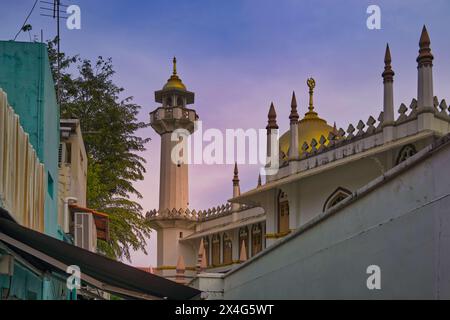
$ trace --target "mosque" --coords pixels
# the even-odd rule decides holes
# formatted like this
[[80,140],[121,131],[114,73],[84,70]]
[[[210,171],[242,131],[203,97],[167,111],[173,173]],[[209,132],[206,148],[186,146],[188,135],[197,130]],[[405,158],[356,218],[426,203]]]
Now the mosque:
[[[161,105],[150,114],[151,127],[161,136],[161,157],[159,209],[148,212],[147,217],[157,232],[157,260],[156,273],[174,281],[199,288],[210,298],[226,299],[355,298],[450,298],[450,258],[448,254],[450,233],[450,173],[448,167],[450,156],[450,110],[445,100],[440,100],[434,95],[433,76],[433,55],[428,31],[425,26],[420,37],[418,61],[418,95],[408,104],[399,104],[397,116],[394,110],[394,70],[389,45],[386,49],[382,76],[384,92],[383,108],[380,113],[356,124],[349,124],[346,131],[318,116],[320,109],[314,103],[316,81],[308,79],[309,105],[305,115],[301,116],[301,111],[293,94],[289,119],[290,130],[280,135],[275,105],[270,106],[267,125],[267,154],[278,154],[278,173],[261,177],[254,189],[241,193],[237,164],[232,181],[232,197],[226,205],[199,211],[189,207],[189,164],[171,162],[171,151],[178,142],[172,142],[171,134],[180,127],[192,134],[199,116],[193,107],[195,95],[187,89],[177,72],[175,59],[173,74],[161,91],[155,92],[155,101]],[[367,268],[374,265],[381,269],[382,290],[370,290],[367,285]],[[280,136],[279,140],[270,139],[273,135]]]

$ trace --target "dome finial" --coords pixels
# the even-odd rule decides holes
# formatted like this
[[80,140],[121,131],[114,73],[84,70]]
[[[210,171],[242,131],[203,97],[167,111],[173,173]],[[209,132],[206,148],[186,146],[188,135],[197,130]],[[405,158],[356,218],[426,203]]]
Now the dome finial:
[[309,111],[312,112],[314,111],[314,103],[313,99],[314,91],[316,84],[315,80],[313,78],[309,78],[307,81],[307,84],[309,88],[310,101],[309,104]]
[[318,114],[313,110],[315,109],[314,104],[314,90],[316,86],[316,82],[315,79],[311,78],[310,77],[307,81],[307,84],[309,88],[309,97],[310,95],[309,106],[308,108],[309,110],[307,114],[306,112],[305,119],[310,119],[317,118],[318,116]]
[[175,56],[173,59],[173,75],[177,75],[177,60]]
[[173,72],[170,78],[166,84],[163,88],[163,90],[167,90],[176,89],[184,91],[188,90],[187,89],[185,85],[184,85],[182,81],[179,77],[177,73],[177,59],[175,56],[173,59]]

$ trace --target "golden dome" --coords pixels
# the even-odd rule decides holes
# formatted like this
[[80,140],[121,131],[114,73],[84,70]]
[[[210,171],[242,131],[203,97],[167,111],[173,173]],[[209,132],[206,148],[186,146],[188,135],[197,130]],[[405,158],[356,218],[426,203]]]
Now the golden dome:
[[177,72],[177,63],[176,56],[173,60],[173,73],[171,77],[163,88],[163,90],[177,89],[186,91],[187,89],[185,85],[183,84],[182,80],[178,77]]
[[184,85],[179,77],[175,75],[173,75],[168,81],[166,85],[163,88],[163,90],[178,89],[183,90],[187,90],[186,86]]
[[[330,132],[337,133],[336,126],[332,127],[325,120],[320,118],[314,110],[313,96],[316,83],[313,78],[307,80],[310,95],[309,110],[305,115],[305,116],[298,124],[298,129],[299,153],[303,152],[301,151],[305,141],[309,146],[314,138],[319,143],[321,136],[328,138]],[[283,134],[279,140],[280,154],[284,160],[288,160],[289,154],[291,133],[290,130]],[[309,149],[311,149],[311,145]]]
[[[322,135],[326,138],[328,138],[330,132],[334,132],[336,130],[333,126],[328,125],[326,121],[318,117],[311,119],[305,118],[299,122],[298,126],[298,130],[299,152],[302,153],[302,148],[305,142],[310,146],[311,140],[315,138],[318,143]],[[291,134],[289,129],[286,133],[282,135],[279,141],[280,151],[284,154],[283,158],[288,159],[290,144],[290,140]]]

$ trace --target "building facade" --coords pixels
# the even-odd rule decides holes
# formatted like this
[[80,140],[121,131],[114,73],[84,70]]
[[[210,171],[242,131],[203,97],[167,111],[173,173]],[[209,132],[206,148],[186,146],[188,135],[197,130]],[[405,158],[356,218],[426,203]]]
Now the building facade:
[[46,44],[40,43],[31,43],[7,41],[0,41],[0,86],[7,94],[9,104],[20,119],[20,124],[29,137],[29,141],[36,152],[38,158],[45,168],[44,177],[46,189],[45,195],[45,233],[60,239],[64,238],[61,226],[57,224],[58,207],[58,158],[59,136],[59,120],[60,114],[56,96],[54,83],[49,61]]
[[[0,98],[2,142],[0,146],[2,186],[0,190],[1,207],[12,213],[12,218],[20,225],[61,240],[64,239],[64,233],[58,221],[58,190],[57,186],[58,172],[59,118],[59,111],[46,46],[40,43],[26,43],[7,41],[0,41]],[[51,299],[56,300],[69,298],[65,283],[55,277],[39,270],[2,244],[0,250],[1,266],[11,266],[2,271],[0,278],[0,299]]]
[[[290,130],[274,141],[271,137],[280,135],[275,105],[270,106],[267,125],[268,141],[268,156],[277,151],[278,169],[275,174],[269,173],[272,164],[268,158],[266,182],[260,181],[255,189],[240,193],[237,167],[233,181],[233,196],[227,205],[211,210],[198,212],[183,208],[164,208],[170,210],[148,212],[148,219],[169,232],[161,239],[158,231],[158,255],[169,257],[158,267],[166,277],[179,279],[181,274],[188,277],[187,281],[205,291],[211,286],[214,298],[223,297],[218,293],[218,287],[225,298],[236,299],[269,298],[342,298],[373,297],[377,298],[420,297],[437,298],[433,290],[418,292],[419,288],[429,277],[436,277],[443,270],[431,268],[439,257],[447,264],[441,253],[419,274],[412,267],[402,278],[403,282],[412,281],[414,275],[420,278],[411,285],[399,286],[377,296],[364,293],[366,269],[370,264],[370,254],[365,255],[360,252],[366,247],[370,253],[380,250],[380,265],[408,257],[408,250],[413,250],[414,243],[405,230],[420,229],[420,221],[407,220],[412,205],[428,207],[436,200],[441,209],[429,214],[423,223],[442,218],[449,189],[444,176],[434,180],[430,177],[438,174],[435,164],[449,158],[446,136],[450,133],[450,111],[445,100],[439,100],[433,93],[433,59],[428,32],[424,26],[420,39],[418,59],[418,93],[408,106],[401,103],[396,117],[394,101],[394,70],[389,45],[386,50],[382,84],[384,89],[383,108],[380,113],[356,124],[350,124],[346,130],[333,126],[319,116],[319,107],[314,104],[314,95],[318,94],[314,78],[307,81],[309,101],[303,117],[294,92],[290,109]],[[392,227],[406,238],[394,237],[391,230],[376,229],[377,224],[397,219],[405,219],[405,225],[400,224]],[[430,225],[427,241],[433,250],[443,243],[429,240],[441,232],[449,231]],[[343,281],[330,281],[337,273],[337,279],[348,278],[359,287],[350,285],[345,289]],[[444,291],[450,288],[441,281],[429,281],[429,287],[440,286]],[[370,241],[358,235],[373,229],[375,235]],[[424,175],[422,188],[432,188],[426,191],[414,186],[420,181],[420,174]],[[353,238],[368,242],[356,250],[357,242],[349,241]],[[401,272],[402,264],[390,269],[391,275]],[[178,223],[184,223],[184,230],[171,228]],[[419,254],[410,261],[416,262],[425,257]],[[383,237],[393,240],[393,248],[385,241]],[[361,259],[352,258],[352,253],[361,255]],[[341,248],[339,240],[350,246]],[[362,270],[353,276],[356,266]],[[393,207],[388,211],[384,201]],[[171,114],[170,106],[163,110]],[[398,202],[392,199],[398,193]],[[274,290],[264,290],[268,285]],[[395,245],[404,250],[395,250]]]

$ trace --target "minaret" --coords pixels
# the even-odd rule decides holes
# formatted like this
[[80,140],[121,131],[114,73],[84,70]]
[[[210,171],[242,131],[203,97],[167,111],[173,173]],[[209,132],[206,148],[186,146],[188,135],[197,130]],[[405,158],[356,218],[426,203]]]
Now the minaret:
[[[236,162],[235,164],[233,182],[233,198],[240,196],[240,184],[238,167]],[[239,211],[240,207],[240,204],[238,203],[232,203],[232,211],[234,212]]]
[[299,115],[297,109],[297,102],[295,93],[294,91],[292,98],[291,107],[291,111],[289,119],[290,119],[290,140],[289,159],[297,159],[299,156],[299,146],[298,131],[298,127]]
[[433,62],[434,58],[430,46],[431,42],[426,28],[424,25],[421,35],[419,45],[420,46],[419,55],[417,59],[418,67],[418,116],[419,130],[430,129],[432,125],[431,123],[435,112],[433,100],[434,100],[433,85]]
[[267,153],[266,176],[266,181],[269,182],[273,176],[274,172],[278,170],[279,159],[278,142],[278,131],[279,127],[277,124],[277,115],[275,110],[275,106],[272,102],[268,114],[268,124],[266,128],[267,132]]
[[[187,154],[187,139],[188,135],[193,133],[194,129],[194,124],[198,117],[194,110],[185,108],[189,105],[194,103],[194,93],[187,91],[186,87],[178,76],[177,71],[177,62],[175,57],[173,63],[173,73],[167,83],[162,90],[155,92],[155,101],[163,105],[151,113],[151,126],[161,137],[160,189],[159,207],[160,211],[165,210],[174,210],[187,209],[189,205],[188,178],[188,165],[185,157]],[[180,150],[179,157],[172,159],[172,152],[177,146]],[[184,131],[186,134],[173,134],[180,130]]]
[[190,246],[183,244],[180,240],[192,233],[192,217],[185,212],[189,205],[188,181],[187,144],[187,137],[194,132],[194,126],[198,118],[196,111],[186,107],[194,103],[194,93],[188,91],[178,75],[177,70],[177,59],[173,58],[173,73],[163,89],[155,92],[155,101],[162,105],[150,114],[150,123],[152,127],[161,137],[160,189],[159,208],[158,215],[149,217],[152,226],[157,232],[157,269],[158,274],[175,281],[177,261],[179,257],[184,257],[188,266],[196,265],[195,254]]
[[394,115],[394,98],[393,85],[395,72],[392,69],[391,62],[392,62],[389,44],[387,44],[385,55],[385,66],[383,74],[382,74],[384,86],[384,100],[383,109],[384,113],[383,128],[383,135],[385,143],[392,141],[394,138],[394,126],[395,122]]

